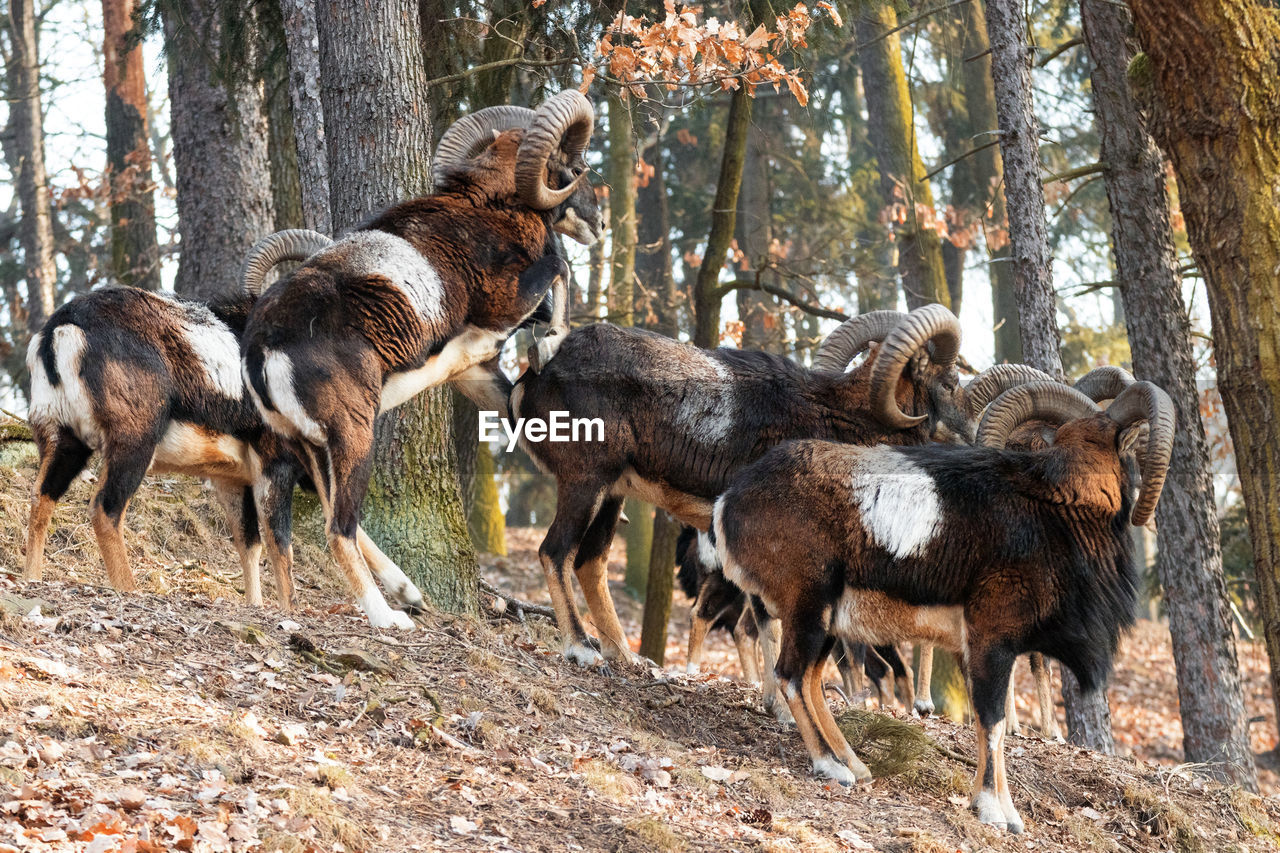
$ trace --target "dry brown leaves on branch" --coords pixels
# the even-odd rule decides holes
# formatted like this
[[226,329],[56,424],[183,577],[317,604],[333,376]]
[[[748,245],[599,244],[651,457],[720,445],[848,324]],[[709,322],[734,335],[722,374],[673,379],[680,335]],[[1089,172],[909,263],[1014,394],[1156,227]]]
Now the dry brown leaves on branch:
[[[646,16],[636,17],[620,12],[596,48],[609,74],[640,97],[646,84],[657,84],[670,89],[716,85],[722,90],[734,90],[745,84],[752,95],[760,85],[771,84],[777,92],[784,84],[802,106],[807,104],[808,94],[798,70],[785,68],[776,55],[783,50],[806,47],[805,37],[816,18],[804,3],[797,3],[789,12],[776,16],[773,31],[762,23],[749,33],[736,21],[721,21],[714,17],[699,21],[698,8],[682,5],[678,11],[673,0],[666,1],[662,18],[651,22]],[[818,2],[814,8],[826,14],[837,27],[843,26],[838,11],[828,2]],[[584,72],[584,87],[595,76],[596,68],[590,65]]]

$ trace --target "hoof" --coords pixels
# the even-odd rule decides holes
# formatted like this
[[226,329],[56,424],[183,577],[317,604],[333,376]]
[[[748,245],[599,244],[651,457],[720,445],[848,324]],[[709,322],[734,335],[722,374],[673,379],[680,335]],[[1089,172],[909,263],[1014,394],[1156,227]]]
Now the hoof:
[[846,787],[850,787],[860,782],[870,780],[871,776],[865,767],[861,767],[861,774],[834,759],[828,758],[814,760],[813,767],[814,773],[821,778],[830,779]]
[[565,646],[563,653],[565,659],[578,666],[585,668],[603,667],[605,663],[603,656],[596,650],[588,646],[577,643],[570,643]]
[[981,791],[973,801],[971,807],[980,822],[1003,830],[1008,828],[1007,818],[996,796],[988,791]]
[[688,663],[686,667],[686,674],[691,676],[695,676],[700,674],[700,665],[693,663]]
[[372,627],[385,629],[392,628],[403,630],[414,630],[415,624],[410,616],[402,610],[389,610],[386,614],[378,617],[370,616],[369,621]]
[[916,700],[913,705],[913,709],[916,715],[920,717],[927,717],[933,714],[935,709],[934,705],[931,701],[923,700]]

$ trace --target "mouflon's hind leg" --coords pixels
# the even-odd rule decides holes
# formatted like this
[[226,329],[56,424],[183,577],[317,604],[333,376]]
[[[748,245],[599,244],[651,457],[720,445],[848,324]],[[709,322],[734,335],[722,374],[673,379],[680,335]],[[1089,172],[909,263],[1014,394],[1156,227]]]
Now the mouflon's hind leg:
[[52,438],[45,438],[39,429],[34,430],[41,461],[33,491],[27,534],[24,579],[39,580],[43,577],[44,550],[55,507],[77,475],[84,469],[93,451],[65,427],[58,428]]
[[425,606],[423,595],[396,563],[385,555],[361,527],[357,531],[357,539],[360,550],[368,566],[381,583],[384,589],[396,599],[410,615],[417,615],[424,612]]
[[621,511],[622,498],[610,497],[603,500],[581,541],[574,557],[574,571],[601,641],[603,652],[607,660],[633,660],[634,656],[623,632],[607,583],[607,563],[609,550],[613,540]]
[[155,451],[155,442],[144,445],[125,448],[111,447],[104,453],[105,461],[103,482],[92,502],[91,515],[94,529],[110,582],[115,589],[122,591],[136,590],[136,583],[129,562],[122,529],[124,517],[130,500],[141,484]]
[[263,544],[259,529],[259,520],[252,488],[231,481],[211,479],[215,494],[225,513],[229,531],[241,565],[246,603],[259,608],[263,605],[259,566]]
[[575,560],[581,543],[605,499],[605,492],[601,488],[558,482],[556,513],[539,549],[539,558],[544,571],[558,627],[562,637],[562,653],[566,659],[581,666],[596,666],[603,663],[603,657],[591,646],[569,582],[569,571]]

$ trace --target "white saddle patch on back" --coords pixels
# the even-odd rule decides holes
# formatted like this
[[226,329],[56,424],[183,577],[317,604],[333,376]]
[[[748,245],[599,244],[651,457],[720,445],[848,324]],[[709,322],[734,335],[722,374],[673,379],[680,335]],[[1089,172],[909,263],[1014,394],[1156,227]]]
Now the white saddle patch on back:
[[941,523],[939,500],[933,479],[905,456],[887,448],[869,448],[852,453],[856,461],[850,483],[852,495],[866,529],[876,543],[898,559],[922,555],[925,549],[935,536]]
[[383,276],[401,288],[421,317],[430,321],[437,321],[443,313],[443,285],[437,271],[428,259],[403,238],[380,230],[356,231],[320,253],[317,258],[322,259],[331,255],[341,258],[348,270],[356,274]]
[[673,411],[674,420],[688,436],[701,443],[712,444],[721,441],[729,435],[736,421],[737,403],[732,374],[724,364],[698,351],[696,358],[680,365],[677,374],[671,381],[684,384],[683,394]]
[[232,332],[209,312],[204,312],[208,316],[192,316],[192,312],[188,312],[188,318],[183,324],[183,330],[189,343],[209,382],[210,386],[229,399],[238,400],[244,395],[240,365],[240,354],[238,341]]

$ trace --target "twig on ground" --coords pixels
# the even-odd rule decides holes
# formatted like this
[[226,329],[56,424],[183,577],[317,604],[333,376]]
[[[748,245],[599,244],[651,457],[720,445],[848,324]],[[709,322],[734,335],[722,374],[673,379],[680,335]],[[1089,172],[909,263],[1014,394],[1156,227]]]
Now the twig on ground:
[[[479,579],[479,585],[482,590],[507,603],[499,613],[500,616],[519,622],[525,622],[524,614],[530,614],[554,620],[554,611],[549,607],[524,601],[514,596],[499,590],[483,579]],[[514,613],[510,612],[514,607]]]

